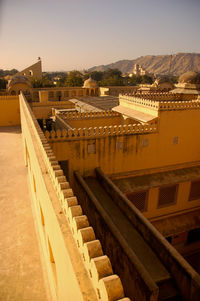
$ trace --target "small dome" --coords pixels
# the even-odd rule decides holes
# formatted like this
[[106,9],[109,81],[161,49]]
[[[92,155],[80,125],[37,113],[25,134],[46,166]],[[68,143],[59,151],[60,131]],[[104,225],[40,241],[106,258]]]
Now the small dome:
[[86,80],[84,82],[83,88],[97,88],[98,87],[97,82],[90,77],[91,78],[89,78]]
[[200,82],[200,73],[192,71],[190,71],[185,73],[179,77],[179,81],[178,81],[179,83],[190,84],[198,84],[199,86]]
[[31,89],[32,87],[32,86],[29,80],[26,76],[22,75],[17,75],[15,76],[14,76],[9,80],[8,85],[8,89],[9,89],[16,84],[25,84],[29,86]]

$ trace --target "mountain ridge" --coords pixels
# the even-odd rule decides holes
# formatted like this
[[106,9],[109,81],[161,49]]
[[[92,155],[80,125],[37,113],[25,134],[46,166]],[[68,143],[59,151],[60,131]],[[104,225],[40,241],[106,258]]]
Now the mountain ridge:
[[144,69],[150,73],[162,75],[166,75],[170,74],[171,75],[178,76],[188,71],[195,71],[200,72],[200,53],[182,53],[180,52],[175,54],[169,55],[150,55],[142,56],[132,60],[120,60],[116,62],[105,65],[94,66],[94,67],[88,69],[89,72],[96,71],[105,71],[110,68],[113,69],[117,68],[124,73],[131,73],[135,64],[141,65]]

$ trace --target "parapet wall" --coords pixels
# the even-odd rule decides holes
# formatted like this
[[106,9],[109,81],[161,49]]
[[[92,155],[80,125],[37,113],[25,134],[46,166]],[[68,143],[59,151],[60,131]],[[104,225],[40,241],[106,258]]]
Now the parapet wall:
[[100,87],[99,89],[101,97],[102,96],[108,95],[113,96],[119,96],[120,93],[131,93],[131,94],[136,92],[139,87],[140,86],[110,86],[106,87]]
[[94,139],[111,136],[121,136],[128,135],[145,134],[157,132],[158,128],[157,122],[153,124],[143,124],[145,125],[139,124],[120,125],[110,126],[101,127],[79,128],[71,129],[65,130],[67,129],[52,131],[45,131],[45,135],[49,142],[53,141],[52,142],[56,141],[73,140],[79,139],[77,140],[93,138]]
[[[96,239],[93,229],[89,224],[87,217],[83,212],[81,207],[59,165],[52,150],[39,126],[35,117],[25,99],[21,93],[20,98],[21,113],[22,133],[24,144],[26,165],[28,166],[31,189],[38,226],[40,236],[53,296],[53,300],[63,301],[66,300],[94,300],[111,301],[124,300],[124,293],[120,278],[114,274],[108,257],[103,253],[100,241]],[[125,300],[130,301],[127,297]]]
[[[63,112],[61,111],[57,113],[63,119],[74,120],[78,120],[87,119],[96,118],[109,117],[120,116],[120,114],[116,112],[110,111],[106,111],[88,112]],[[55,108],[53,111],[53,116],[55,116],[56,112]]]
[[[128,101],[135,104],[146,107],[150,107],[151,109],[160,110],[182,110],[195,109],[199,109],[200,107],[200,102],[197,100],[184,101],[180,101],[180,98],[179,96],[175,99],[172,94],[164,93],[159,93],[163,95],[163,98],[164,99],[155,100],[155,98],[150,98],[152,97],[145,98],[143,94],[141,97],[125,95],[120,95],[119,97],[121,102],[126,101]],[[175,96],[178,94],[174,94]],[[171,95],[173,96],[168,96]]]
[[200,297],[200,276],[184,259],[163,237],[152,225],[141,213],[124,195],[105,174],[104,175],[100,168],[96,168],[96,175],[98,179],[104,188],[112,197],[115,202],[128,218],[135,228],[141,233],[143,237],[157,254],[160,259],[170,272],[178,287],[184,300],[198,301]]
[[121,95],[133,96],[142,98],[147,99],[159,101],[187,101],[196,100],[198,96],[199,95],[191,94],[172,93],[168,92],[142,92],[142,93],[137,91],[134,93],[125,93],[127,94],[121,93]]

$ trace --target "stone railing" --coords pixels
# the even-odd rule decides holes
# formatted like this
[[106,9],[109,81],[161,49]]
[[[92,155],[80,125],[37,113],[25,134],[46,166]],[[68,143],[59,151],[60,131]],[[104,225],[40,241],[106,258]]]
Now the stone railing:
[[65,140],[91,138],[99,138],[111,136],[132,135],[138,134],[142,134],[153,133],[157,131],[158,127],[157,123],[152,123],[154,124],[143,124],[145,125],[139,124],[119,125],[111,126],[99,127],[79,128],[71,129],[65,130],[67,129],[52,131],[46,131],[45,134],[46,138],[51,141],[56,140]]
[[120,114],[116,112],[111,111],[107,111],[89,112],[66,112],[58,111],[60,112],[56,112],[62,119],[75,120],[87,119],[96,118],[103,118],[107,117],[120,116]]
[[[41,171],[41,174],[50,176],[50,181],[53,185],[51,188],[51,196],[52,194],[52,188],[57,195],[63,212],[66,219],[65,222],[70,227],[76,244],[86,269],[88,273],[87,277],[91,280],[98,299],[109,301],[125,300],[130,301],[130,299],[124,297],[124,290],[119,276],[113,274],[112,266],[108,257],[104,255],[100,241],[96,239],[94,231],[90,225],[87,216],[83,214],[82,209],[67,180],[56,158],[35,117],[24,97],[22,93],[20,96],[20,100],[22,119],[22,130],[23,128],[23,123],[27,122],[26,131],[30,131],[28,125],[29,123],[34,133],[34,140],[38,146],[41,154],[40,158],[42,158],[45,164],[45,170]],[[56,273],[62,273],[55,278],[63,283],[59,283],[63,291],[59,292],[61,297],[57,296],[57,301],[63,301],[69,299],[68,295],[70,290],[70,284],[74,287],[73,282],[67,283],[67,279],[62,276],[67,273],[70,279],[74,279],[69,274],[70,272],[64,259],[63,261],[61,270],[59,270],[59,263],[56,263],[56,257],[55,255]],[[54,253],[59,258],[66,249],[70,248],[69,245],[62,250],[59,249],[58,245],[53,245]],[[91,293],[84,291],[82,296],[83,300],[97,300]],[[47,206],[48,201],[43,190],[41,191],[40,200],[44,202],[43,206]],[[83,279],[83,274],[79,280],[79,286],[87,290],[87,281],[84,280],[84,284],[80,283]],[[42,219],[44,223],[48,219],[46,215],[48,210],[44,210]],[[55,234],[56,229],[59,229],[57,224],[53,231],[54,232],[49,232],[47,237]],[[50,225],[43,229],[50,229],[54,226]],[[33,164],[29,171],[33,172],[34,167]],[[55,217],[51,216],[51,221],[55,221]],[[64,224],[61,223],[61,228],[64,229]],[[80,267],[79,265],[79,274],[81,274]],[[37,185],[37,178],[34,179]],[[50,194],[47,198],[51,198]],[[55,240],[51,240],[55,244]],[[59,210],[58,205],[56,210]],[[77,300],[76,298],[72,300]]]
[[[178,101],[177,101],[167,93],[159,93],[159,95],[163,95],[163,99],[164,100],[150,100],[154,98],[151,98],[148,94],[148,100],[142,93],[141,97],[125,95],[120,95],[120,100],[124,100],[141,106],[151,107],[152,109],[163,110],[161,111],[168,110],[176,110],[195,109],[199,109],[200,107],[200,101],[198,100]],[[164,96],[167,95],[166,99]],[[167,99],[171,98],[171,100]]]
[[176,101],[172,102],[168,101],[162,101],[164,102],[159,102],[159,110],[181,110],[196,109],[200,109],[200,102],[198,101]]
[[140,92],[136,91],[135,93],[131,94],[123,94],[121,95],[133,96],[146,99],[154,100],[159,101],[164,101],[162,100],[169,101],[177,101],[182,99],[182,94],[177,93],[161,92]]
[[120,94],[119,97],[120,100],[123,100],[131,102],[136,104],[139,105],[147,106],[152,108],[153,109],[158,109],[159,107],[159,102],[157,101],[150,100],[143,97],[143,94],[140,98],[139,96],[123,95]]

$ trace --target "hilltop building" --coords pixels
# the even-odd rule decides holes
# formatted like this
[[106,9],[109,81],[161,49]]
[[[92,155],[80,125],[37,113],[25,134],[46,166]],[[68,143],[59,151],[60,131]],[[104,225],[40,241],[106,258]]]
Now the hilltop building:
[[129,77],[132,77],[133,75],[140,76],[147,75],[149,74],[143,67],[138,64],[135,64],[133,70],[133,72],[129,74]]
[[[181,300],[188,301],[198,301],[200,297],[199,253],[200,243],[199,239],[200,227],[200,139],[199,135],[200,101],[198,94],[148,92],[142,93],[130,87],[97,87],[95,81],[88,79],[82,88],[61,88],[39,89],[30,88],[29,93],[24,93],[24,86],[17,86],[17,82],[12,83],[17,95],[0,96],[0,126],[21,124],[25,163],[28,170],[31,195],[44,257],[53,300],[60,301],[68,300],[133,301]],[[112,96],[120,93],[119,98]]]

